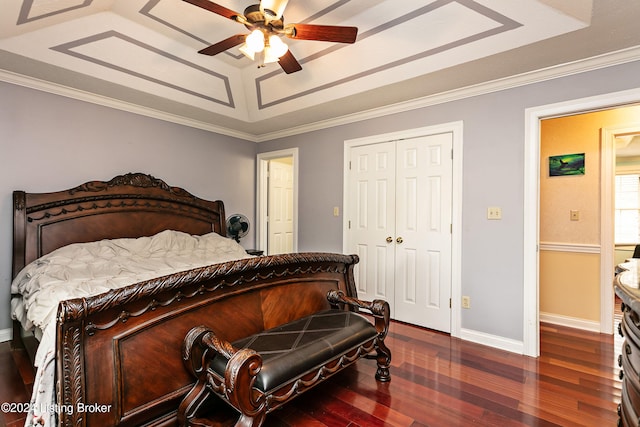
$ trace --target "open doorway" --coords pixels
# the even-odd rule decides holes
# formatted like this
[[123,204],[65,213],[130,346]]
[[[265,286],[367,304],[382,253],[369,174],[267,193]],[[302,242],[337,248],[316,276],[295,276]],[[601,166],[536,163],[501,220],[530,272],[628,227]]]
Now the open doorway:
[[637,257],[636,248],[640,243],[640,122],[636,124],[627,124],[613,128],[608,128],[607,132],[603,132],[603,137],[613,138],[612,144],[615,150],[615,197],[614,242],[615,246],[614,259],[614,264],[619,264],[632,257]]
[[284,253],[297,252],[298,243],[297,233],[298,191],[298,151],[296,147],[291,149],[258,154],[257,159],[257,227],[256,240],[257,248],[269,255]]
[[[640,157],[633,154],[633,131],[630,122],[640,115],[640,107],[635,106],[613,108],[543,119],[541,123],[540,153],[541,157],[540,184],[540,265],[539,269],[540,321],[602,333],[612,333],[613,305],[614,247],[638,243],[638,220],[635,224],[635,236],[626,240],[614,239],[614,224],[620,225],[621,221],[613,221],[615,203],[611,200],[614,178],[621,173],[619,160],[626,154],[626,173],[640,172]],[[636,192],[636,211],[624,210],[625,216],[637,218],[640,211]],[[576,167],[578,158],[580,167]]]
[[[540,351],[539,342],[540,298],[539,276],[540,212],[540,182],[541,170],[549,158],[543,158],[540,152],[540,123],[544,119],[618,108],[625,105],[636,105],[640,100],[640,90],[625,91],[526,109],[525,164],[525,182],[524,193],[525,199],[524,222],[525,227],[523,252],[524,270],[524,317],[523,350],[526,355],[537,357]],[[604,178],[601,182],[600,195],[601,210],[599,214],[602,240],[598,242],[596,251],[602,253],[600,270],[601,296],[601,314],[599,320],[602,333],[612,333],[613,319],[613,292],[611,284],[611,271],[613,263],[613,236],[612,219],[608,220],[602,212],[613,212],[613,185],[607,186]],[[598,168],[603,178],[609,176],[613,181],[614,149],[602,149],[601,164]],[[607,138],[601,138],[602,145],[606,143]]]

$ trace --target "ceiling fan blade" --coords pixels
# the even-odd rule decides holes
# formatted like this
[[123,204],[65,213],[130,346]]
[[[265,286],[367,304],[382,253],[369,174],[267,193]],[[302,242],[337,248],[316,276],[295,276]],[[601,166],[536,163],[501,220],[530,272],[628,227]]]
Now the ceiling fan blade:
[[237,34],[217,43],[198,51],[198,53],[207,55],[212,56],[218,54],[238,45],[242,44],[246,39],[246,35],[241,34]]
[[287,75],[301,70],[303,70],[301,66],[291,52],[292,51],[287,51],[278,61],[280,65]]
[[290,24],[285,26],[284,32],[286,36],[293,39],[312,40],[345,43],[354,43],[356,40],[358,29],[357,27],[334,26],[305,24]]
[[215,13],[222,16],[232,20],[237,21],[237,17],[242,16],[242,15],[234,11],[222,6],[207,0],[182,0],[189,3]]

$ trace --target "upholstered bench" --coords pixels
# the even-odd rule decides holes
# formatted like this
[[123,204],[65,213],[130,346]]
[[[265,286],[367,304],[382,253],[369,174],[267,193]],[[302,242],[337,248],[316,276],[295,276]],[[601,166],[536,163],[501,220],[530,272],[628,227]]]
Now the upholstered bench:
[[[236,426],[260,426],[269,412],[339,371],[364,356],[376,357],[377,365],[376,380],[384,382],[390,380],[389,368],[391,353],[384,343],[389,323],[389,304],[381,300],[367,302],[348,297],[339,291],[333,290],[328,293],[327,298],[332,307],[230,343],[219,339],[212,329],[202,326],[191,329],[185,338],[183,348],[183,359],[188,369],[198,380],[181,403],[178,413],[178,420],[181,425],[206,425],[206,420],[198,419],[198,414],[206,409],[206,402],[214,393],[237,409],[241,414]],[[356,311],[362,308],[371,312],[375,325]]]

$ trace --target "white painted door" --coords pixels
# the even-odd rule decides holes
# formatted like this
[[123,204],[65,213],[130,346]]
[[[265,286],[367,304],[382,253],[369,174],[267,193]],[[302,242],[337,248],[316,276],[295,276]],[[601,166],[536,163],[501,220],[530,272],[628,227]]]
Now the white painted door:
[[270,255],[293,252],[293,168],[290,159],[274,159],[269,162],[268,207],[268,226],[269,232],[267,253]]
[[395,142],[353,147],[350,156],[351,166],[348,190],[351,197],[349,201],[350,224],[349,231],[349,246],[351,253],[355,253],[361,258],[355,269],[356,283],[359,297],[368,300],[382,298],[393,304],[394,296],[394,282],[395,248],[393,243],[395,227]]
[[349,246],[362,259],[356,271],[356,279],[359,295],[363,299],[384,298],[392,305],[392,318],[450,333],[451,262],[452,150],[453,134],[445,133],[392,142],[354,147],[351,151],[351,169],[349,177],[349,190],[353,197],[349,205],[351,224],[348,233]]
[[452,133],[445,133],[401,141],[397,143],[396,196],[396,232],[395,301],[396,319],[450,333],[451,263],[452,147]]

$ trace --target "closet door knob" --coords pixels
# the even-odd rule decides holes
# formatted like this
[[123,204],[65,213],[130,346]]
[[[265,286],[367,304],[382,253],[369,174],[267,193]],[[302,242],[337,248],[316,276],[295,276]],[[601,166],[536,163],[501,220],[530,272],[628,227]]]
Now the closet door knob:
[[390,235],[389,237],[386,238],[386,242],[388,243],[392,243],[393,239]]
[[398,237],[396,240],[397,243],[399,244],[403,243],[403,239],[402,237]]

